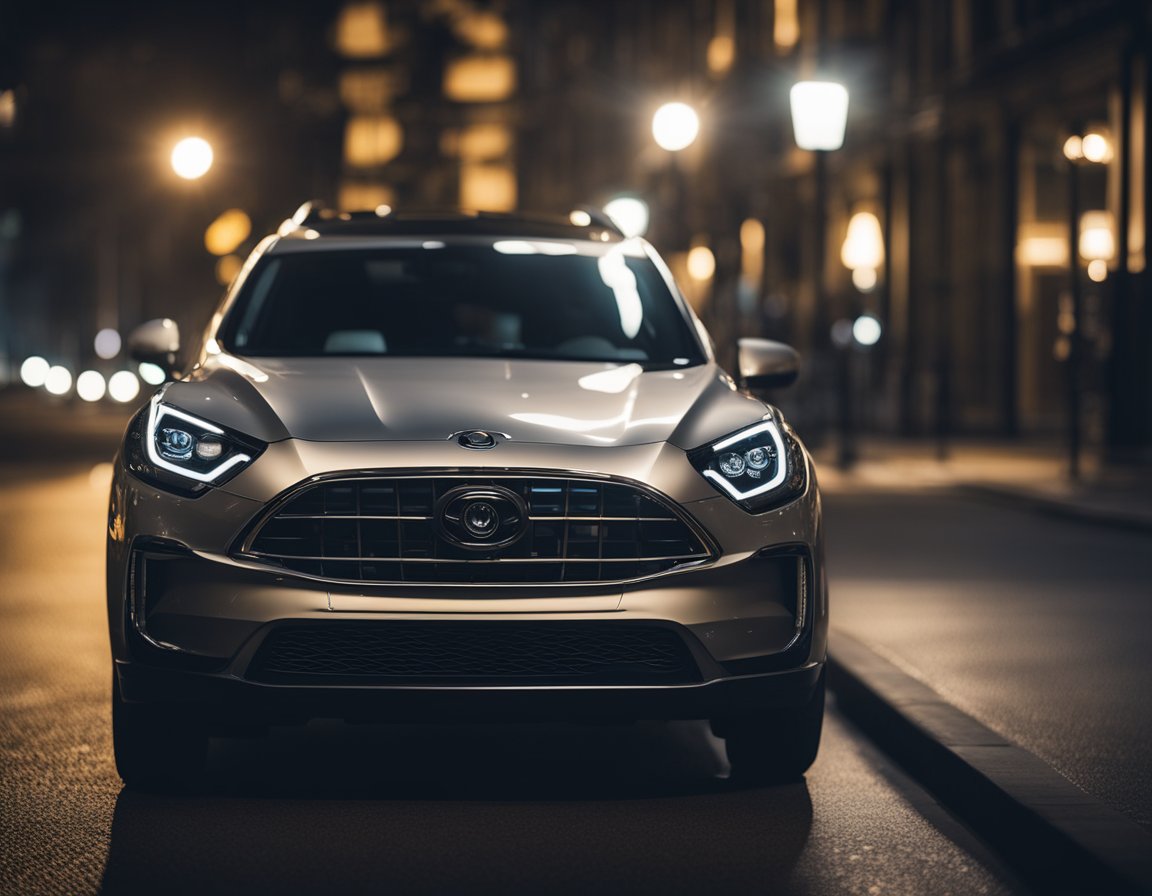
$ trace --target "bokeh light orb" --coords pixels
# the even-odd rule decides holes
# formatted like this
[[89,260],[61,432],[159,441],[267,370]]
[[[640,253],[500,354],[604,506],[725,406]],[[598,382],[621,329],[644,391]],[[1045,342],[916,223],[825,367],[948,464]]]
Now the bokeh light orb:
[[213,163],[214,157],[212,148],[207,141],[199,137],[186,137],[178,142],[173,149],[170,158],[172,169],[179,177],[189,180],[195,180],[205,175],[210,169]]
[[158,365],[148,362],[141,362],[138,367],[139,378],[149,385],[160,385],[165,381],[166,377],[164,369]]
[[863,314],[856,319],[852,326],[852,336],[857,343],[863,346],[873,346],[878,342],[882,334],[882,326],[880,322],[875,316],[868,314]]
[[122,344],[121,335],[113,328],[104,328],[97,333],[94,342],[94,348],[98,357],[105,360],[113,358],[120,352]]
[[87,402],[95,402],[104,397],[106,390],[105,378],[96,370],[87,370],[78,375],[76,382],[76,390],[78,397]]
[[21,364],[20,375],[22,382],[29,387],[36,388],[44,385],[51,366],[47,360],[39,356],[30,356]]
[[108,382],[108,393],[116,402],[127,403],[136,398],[140,391],[139,381],[135,374],[126,370],[121,370],[111,376]]
[[51,394],[61,396],[67,394],[70,390],[72,386],[72,376],[69,370],[60,365],[56,365],[51,367],[47,373],[44,384],[45,389]]
[[652,134],[657,144],[663,149],[673,152],[683,150],[692,144],[698,135],[700,127],[699,117],[692,107],[682,102],[671,102],[659,107],[652,120]]

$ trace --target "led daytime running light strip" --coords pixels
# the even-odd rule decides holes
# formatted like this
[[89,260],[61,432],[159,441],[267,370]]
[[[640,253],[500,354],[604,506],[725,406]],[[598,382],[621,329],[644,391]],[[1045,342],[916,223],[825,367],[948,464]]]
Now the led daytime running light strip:
[[160,468],[197,481],[207,483],[212,481],[234,466],[251,461],[251,456],[244,454],[235,455],[214,469],[206,473],[201,473],[181,467],[166,460],[160,455],[155,446],[155,435],[157,426],[164,417],[171,416],[193,424],[217,435],[224,435],[223,430],[208,422],[163,404],[153,398],[148,418],[146,448],[150,461]]
[[785,446],[779,430],[774,422],[766,421],[713,445],[713,452],[716,456],[734,444],[746,441],[752,437],[765,432],[769,433],[777,451],[777,470],[772,479],[756,488],[746,492],[741,492],[725,477],[711,469],[703,470],[703,475],[721,487],[736,500],[744,500],[774,489],[784,482],[787,475],[787,456]]

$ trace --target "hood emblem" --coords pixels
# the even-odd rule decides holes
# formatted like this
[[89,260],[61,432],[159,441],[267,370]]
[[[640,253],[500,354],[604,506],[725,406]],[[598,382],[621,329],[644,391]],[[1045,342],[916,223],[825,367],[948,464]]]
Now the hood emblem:
[[508,439],[506,434],[496,433],[480,430],[470,430],[452,434],[452,438],[455,438],[459,445],[465,448],[476,450],[490,449],[496,446],[497,442],[496,436],[500,435]]

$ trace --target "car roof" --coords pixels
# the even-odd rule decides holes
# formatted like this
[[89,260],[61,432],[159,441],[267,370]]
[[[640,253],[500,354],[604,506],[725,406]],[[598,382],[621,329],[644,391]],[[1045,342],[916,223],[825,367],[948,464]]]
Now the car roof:
[[618,242],[625,239],[617,228],[603,213],[589,209],[577,209],[567,216],[525,213],[510,214],[459,210],[394,210],[386,206],[370,211],[343,211],[305,202],[292,218],[285,220],[277,232],[283,240],[341,241],[345,238],[374,238],[429,236],[448,237],[512,237],[532,239],[555,239],[603,242]]

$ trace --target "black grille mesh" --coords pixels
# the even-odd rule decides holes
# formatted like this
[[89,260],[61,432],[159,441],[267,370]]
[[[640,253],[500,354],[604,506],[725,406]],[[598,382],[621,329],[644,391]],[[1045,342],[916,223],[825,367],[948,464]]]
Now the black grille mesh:
[[390,621],[382,622],[324,623],[282,627],[271,632],[258,651],[247,676],[256,681],[283,683],[319,679],[329,683],[336,681],[410,683],[567,683],[600,684],[687,683],[699,681],[698,669],[681,637],[671,628],[640,624],[499,622],[495,623]]
[[[515,477],[369,477],[319,483],[300,492],[263,523],[242,554],[301,573],[334,580],[396,583],[497,584],[625,581],[664,572],[675,567],[708,559],[711,554],[691,528],[662,501],[633,485],[603,481],[519,476]],[[529,512],[525,536],[507,547],[483,551],[459,547],[442,536],[435,516],[438,502],[448,492],[463,485],[479,488],[498,486],[518,494]]]

